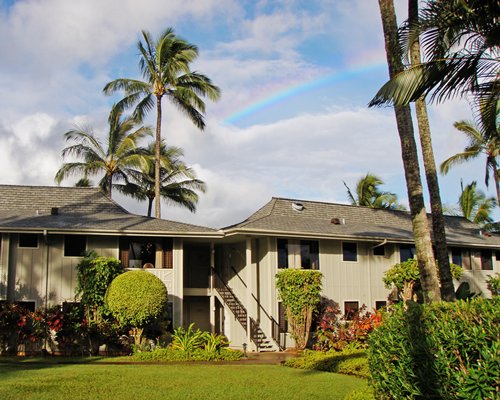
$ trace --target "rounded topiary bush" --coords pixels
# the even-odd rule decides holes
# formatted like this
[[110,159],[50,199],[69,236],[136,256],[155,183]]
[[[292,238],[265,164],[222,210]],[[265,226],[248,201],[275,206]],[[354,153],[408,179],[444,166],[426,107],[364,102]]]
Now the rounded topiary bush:
[[142,333],[142,328],[161,316],[166,307],[167,301],[167,289],[161,280],[149,272],[143,271],[129,271],[116,277],[111,283],[106,294],[105,301],[108,308],[116,319],[123,325],[129,325],[140,330],[133,335],[139,334],[135,341],[139,341]]

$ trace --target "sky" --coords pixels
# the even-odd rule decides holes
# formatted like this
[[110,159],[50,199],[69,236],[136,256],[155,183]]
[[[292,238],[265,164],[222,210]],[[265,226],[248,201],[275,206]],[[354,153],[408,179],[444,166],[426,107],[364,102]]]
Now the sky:
[[[76,127],[89,129],[104,140],[110,108],[120,96],[108,97],[102,94],[103,85],[117,78],[140,78],[137,45],[141,30],[148,30],[155,38],[168,27],[173,27],[178,36],[199,47],[199,56],[191,68],[208,76],[222,91],[220,101],[213,103],[207,100],[205,131],[198,130],[187,117],[165,101],[162,131],[166,144],[183,148],[185,161],[207,185],[207,192],[200,195],[196,213],[163,203],[162,218],[217,228],[242,221],[274,197],[331,202],[348,203],[344,182],[354,189],[356,181],[368,172],[378,175],[385,182],[382,189],[396,193],[401,203],[408,204],[398,136],[392,107],[368,108],[367,104],[388,78],[380,16],[377,0],[120,0],[0,0],[0,184],[55,185],[54,176],[64,161],[60,153],[66,145],[64,133]],[[435,156],[437,163],[462,150],[467,143],[453,127],[453,121],[473,118],[467,100],[455,100],[429,106]],[[484,184],[484,158],[453,169],[448,175],[439,177],[443,202],[453,206],[458,200],[461,178],[467,183],[477,179],[479,187],[493,197],[493,185],[488,190]],[[131,212],[145,215],[148,205],[114,194],[114,200]],[[399,22],[406,18],[405,1],[395,0]],[[144,124],[155,125],[155,114],[150,114]],[[65,180],[62,185],[72,186],[75,180]]]

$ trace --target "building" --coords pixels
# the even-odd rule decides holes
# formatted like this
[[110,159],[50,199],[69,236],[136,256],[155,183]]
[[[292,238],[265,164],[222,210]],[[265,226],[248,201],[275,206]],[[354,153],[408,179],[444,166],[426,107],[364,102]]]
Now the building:
[[[352,312],[364,304],[370,309],[385,305],[388,292],[382,282],[383,271],[415,255],[409,212],[359,207],[330,203],[274,198],[243,222],[219,230],[130,214],[94,188],[35,187],[0,185],[0,299],[24,302],[33,307],[74,301],[75,267],[83,250],[95,250],[100,254],[119,258],[127,268],[143,268],[159,277],[167,285],[174,326],[195,323],[199,328],[225,334],[234,346],[248,345],[250,350],[263,349],[276,350],[292,344],[285,331],[285,321],[274,283],[274,276],[282,268],[318,269],[323,273],[323,296],[337,302],[345,312]],[[460,217],[446,217],[446,230],[451,260],[465,269],[460,283],[467,282],[471,291],[489,297],[485,284],[486,277],[500,271],[500,236],[483,233],[476,225]]]

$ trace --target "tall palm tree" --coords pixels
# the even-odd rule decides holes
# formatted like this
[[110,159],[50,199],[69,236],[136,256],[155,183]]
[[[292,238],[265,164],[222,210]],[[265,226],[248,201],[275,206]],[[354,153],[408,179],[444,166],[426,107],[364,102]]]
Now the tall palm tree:
[[63,158],[72,156],[83,161],[65,162],[56,174],[55,179],[59,185],[65,178],[76,175],[83,175],[84,180],[93,175],[104,174],[99,183],[100,188],[111,197],[113,184],[117,180],[124,180],[131,167],[136,167],[145,161],[137,145],[138,141],[146,136],[151,136],[151,128],[142,126],[138,128],[135,120],[131,117],[122,117],[122,111],[113,107],[108,119],[109,129],[105,147],[94,135],[91,130],[78,127],[65,133],[65,140],[74,143],[62,150]]
[[214,101],[220,97],[220,91],[218,87],[212,84],[211,80],[206,76],[190,70],[189,64],[197,58],[198,50],[196,46],[176,37],[173,28],[169,28],[154,41],[148,32],[142,30],[142,41],[137,42],[140,53],[139,65],[143,80],[120,78],[108,83],[103,90],[105,94],[111,94],[117,91],[124,91],[125,97],[116,105],[122,109],[135,106],[134,116],[141,120],[150,111],[156,107],[155,189],[155,217],[161,218],[160,200],[161,196],[161,176],[160,172],[161,164],[161,140],[162,100],[165,96],[196,125],[199,129],[203,130],[205,126],[204,118],[205,104],[201,97],[206,97]]
[[479,225],[485,225],[493,223],[493,219],[491,214],[496,205],[494,197],[487,197],[483,191],[477,189],[477,182],[474,181],[468,185],[466,185],[464,189],[462,182],[461,183],[462,192],[459,198],[458,205],[460,214],[467,219]]
[[372,208],[401,209],[405,207],[397,203],[397,195],[393,193],[381,191],[379,187],[384,183],[379,177],[373,174],[367,173],[365,177],[360,178],[356,184],[356,189],[354,194],[344,181],[343,183],[347,190],[348,197],[352,205],[359,206],[364,206]]
[[[489,184],[490,172],[493,176],[497,197],[498,204],[500,204],[500,173],[499,169],[500,145],[500,130],[497,124],[493,133],[485,129],[490,125],[480,122],[476,124],[472,121],[462,120],[454,123],[455,128],[466,136],[468,140],[468,144],[463,151],[452,156],[447,159],[441,164],[440,169],[443,174],[447,174],[453,166],[475,159],[482,155],[486,155],[485,182],[487,188]],[[482,112],[478,115],[482,121],[488,117],[485,113],[485,109],[481,108]],[[500,111],[497,110],[497,117]]]
[[[431,207],[432,221],[432,229],[434,234],[435,254],[437,259],[441,286],[440,287],[442,299],[452,302],[455,298],[455,291],[450,266],[445,227],[445,223],[435,160],[432,142],[430,126],[425,97],[422,96],[415,100],[415,110],[416,114],[425,172]],[[412,65],[418,65],[421,61],[421,53],[419,36],[415,35],[412,43],[410,43],[410,59]],[[419,0],[408,0],[408,24],[411,26],[415,25],[418,30],[418,4]]]
[[425,55],[424,61],[394,75],[378,92],[369,105],[375,105],[391,102],[397,105],[407,104],[421,97],[431,94],[431,98],[439,102],[454,96],[475,95],[480,99],[479,104],[487,104],[488,122],[492,121],[500,94],[499,58],[500,38],[498,31],[498,17],[500,13],[500,2],[496,0],[428,0],[420,12],[418,24],[406,24],[401,35],[403,48],[408,50],[415,37],[420,35]]
[[[406,106],[394,106],[397,126],[401,145],[402,157],[406,180],[412,225],[424,299],[425,302],[439,301],[441,297],[432,246],[429,223],[424,203],[417,151],[414,135],[410,107]],[[393,0],[379,0],[379,5],[382,21],[389,72],[391,78],[403,70],[402,56],[398,41],[397,24]]]
[[[161,183],[160,193],[162,198],[168,202],[184,207],[192,212],[196,212],[196,205],[199,199],[196,191],[205,192],[206,186],[204,182],[196,178],[196,174],[194,170],[184,164],[181,160],[183,153],[182,149],[175,147],[167,147],[164,141],[161,142],[161,167],[160,171]],[[144,152],[148,157],[149,162],[142,165],[142,169],[129,171],[127,182],[123,184],[116,184],[114,187],[123,194],[128,195],[140,201],[148,201],[148,206],[147,217],[151,216],[153,202],[155,198],[155,143],[151,143]]]

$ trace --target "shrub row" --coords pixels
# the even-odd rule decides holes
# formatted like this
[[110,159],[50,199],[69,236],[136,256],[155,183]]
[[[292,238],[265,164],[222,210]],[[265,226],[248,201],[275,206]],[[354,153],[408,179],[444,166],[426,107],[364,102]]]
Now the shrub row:
[[433,398],[446,399],[499,399],[500,392],[500,298],[488,299],[479,298],[468,301],[459,301],[451,303],[442,302],[423,305],[409,302],[407,311],[402,305],[396,306],[392,312],[384,316],[383,323],[369,336],[369,365],[372,378],[372,384],[378,399],[429,399]]

